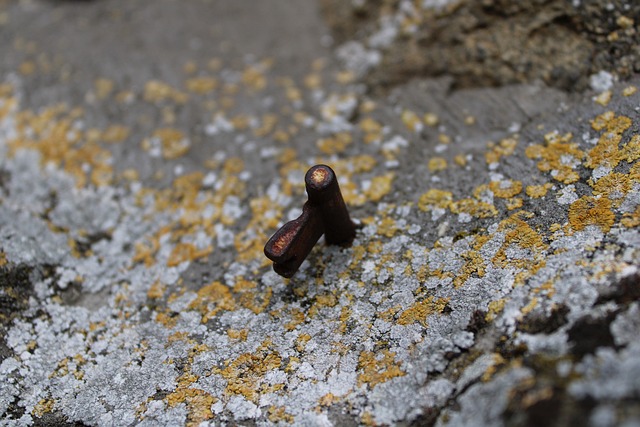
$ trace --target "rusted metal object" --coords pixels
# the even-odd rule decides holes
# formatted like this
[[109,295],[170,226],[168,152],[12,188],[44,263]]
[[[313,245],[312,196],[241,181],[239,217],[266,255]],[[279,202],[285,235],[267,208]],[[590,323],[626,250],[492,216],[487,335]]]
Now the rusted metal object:
[[325,233],[325,243],[335,245],[349,245],[355,237],[355,225],[351,220],[341,193],[335,173],[328,165],[317,165],[308,170],[305,176],[306,190],[308,194],[308,201],[304,204],[302,215],[296,219],[285,224],[271,237],[265,246],[264,252],[267,257],[274,262],[274,271],[284,277],[289,278],[293,276],[319,239]]

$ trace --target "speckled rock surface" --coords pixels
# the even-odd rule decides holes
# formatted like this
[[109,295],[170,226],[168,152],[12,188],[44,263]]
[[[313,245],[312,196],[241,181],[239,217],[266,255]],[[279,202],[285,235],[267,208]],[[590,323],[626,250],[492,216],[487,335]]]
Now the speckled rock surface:
[[[5,425],[436,425],[441,426],[640,425],[640,195],[639,76],[588,71],[589,90],[571,93],[536,82],[492,88],[458,89],[455,75],[405,81],[380,93],[367,77],[378,65],[375,52],[334,42],[317,4],[284,1],[234,2],[159,0],[143,3],[124,0],[69,2],[0,0],[0,39],[7,40],[0,65],[0,415]],[[337,173],[350,214],[362,225],[351,248],[317,246],[290,281],[276,275],[261,251],[266,240],[281,224],[299,215],[304,196],[303,173],[315,163],[328,163]],[[440,8],[442,2],[424,2],[423,8]]]

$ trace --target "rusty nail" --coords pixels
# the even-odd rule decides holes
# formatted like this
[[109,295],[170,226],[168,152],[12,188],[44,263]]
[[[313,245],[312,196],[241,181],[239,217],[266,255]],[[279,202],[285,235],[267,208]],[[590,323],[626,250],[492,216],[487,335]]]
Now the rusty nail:
[[305,176],[306,190],[308,194],[308,201],[304,204],[302,213],[300,217],[283,225],[269,240],[265,246],[264,252],[267,257],[274,262],[274,271],[284,277],[289,278],[293,276],[318,240],[325,233],[325,243],[335,245],[349,245],[355,236],[355,225],[351,220],[341,193],[335,173],[328,165],[317,165],[308,170]]

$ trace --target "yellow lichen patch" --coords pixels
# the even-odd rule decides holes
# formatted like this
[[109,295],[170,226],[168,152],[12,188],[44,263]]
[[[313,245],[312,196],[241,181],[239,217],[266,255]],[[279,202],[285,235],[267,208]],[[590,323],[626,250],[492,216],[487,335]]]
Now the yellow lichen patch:
[[503,310],[507,300],[503,298],[489,302],[488,306],[488,310],[485,316],[485,321],[493,321]]
[[638,89],[637,88],[636,86],[631,85],[626,87],[625,87],[622,92],[622,95],[626,97],[630,96],[636,93]]
[[441,313],[447,305],[449,300],[448,298],[436,298],[430,295],[429,297],[421,301],[416,302],[409,308],[403,311],[398,318],[398,324],[403,325],[407,325],[418,322],[424,327],[428,327],[427,321],[427,317],[432,314],[436,314]]
[[337,399],[338,398],[331,393],[327,393],[321,397],[320,398],[318,402],[319,405],[323,407],[328,407],[334,404],[334,403]]
[[425,124],[429,126],[434,127],[438,125],[439,123],[439,118],[436,114],[432,113],[426,113],[423,118]]
[[213,250],[212,246],[209,246],[203,249],[198,249],[194,244],[190,243],[178,243],[174,248],[167,261],[167,266],[171,267],[176,266],[182,263],[187,261],[191,261],[208,256]]
[[245,230],[239,233],[235,239],[235,247],[238,253],[239,260],[244,261],[251,259],[255,259],[262,255],[264,244],[264,235],[270,230],[275,229],[282,215],[282,208],[275,205],[269,197],[257,197],[251,199],[249,203],[252,215],[250,221]]
[[454,163],[459,166],[463,167],[467,165],[467,157],[463,154],[457,154],[454,158]]
[[394,219],[390,217],[384,217],[378,224],[377,234],[384,236],[392,238],[399,229]]
[[193,93],[204,95],[209,93],[215,90],[218,86],[218,81],[212,77],[203,76],[187,79],[186,84],[187,90]]
[[36,64],[32,61],[26,61],[22,63],[21,63],[19,67],[19,72],[25,76],[28,76],[34,74],[36,70]]
[[295,347],[298,352],[302,352],[305,349],[307,342],[311,340],[311,336],[308,334],[304,333],[297,337],[295,343]]
[[578,173],[574,170],[580,163],[584,156],[584,152],[578,148],[578,143],[572,142],[572,135],[569,133],[561,136],[556,131],[545,135],[545,145],[533,144],[526,148],[525,153],[529,158],[539,160],[537,164],[538,169],[544,172],[551,172],[552,177],[558,181],[568,184],[578,181],[579,177]]
[[533,297],[528,304],[521,309],[521,313],[526,316],[529,313],[535,309],[539,302],[539,300],[537,297]]
[[273,423],[285,422],[291,424],[294,422],[294,416],[286,412],[286,408],[283,406],[270,406],[267,411],[268,413],[268,419]]
[[364,133],[364,142],[368,144],[377,141],[381,141],[383,134],[383,126],[379,122],[374,119],[370,117],[366,117],[359,124],[360,128]]
[[272,292],[272,287],[267,287],[261,291],[256,291],[257,284],[251,281],[239,279],[234,287],[234,292],[238,293],[237,300],[239,305],[250,310],[256,314],[262,313],[270,303]]
[[218,282],[214,282],[201,288],[197,293],[197,298],[189,304],[189,309],[198,310],[202,315],[202,322],[205,323],[216,316],[220,311],[232,311],[236,309],[236,305],[230,290],[230,288]]
[[603,232],[608,232],[615,221],[615,215],[611,210],[611,201],[605,197],[584,196],[571,204],[569,208],[568,218],[572,229],[575,231],[579,231],[590,225],[596,225],[600,227]]
[[96,97],[101,100],[105,99],[112,93],[114,86],[113,81],[103,78],[98,78],[94,83]]
[[329,138],[322,138],[318,140],[316,144],[321,152],[325,154],[338,154],[344,152],[348,145],[351,144],[352,140],[351,134],[346,132],[341,132]]
[[158,281],[157,281],[152,284],[152,285],[147,292],[147,297],[151,299],[158,299],[162,298],[166,289],[166,287],[162,282]]
[[451,212],[458,214],[464,213],[475,217],[482,218],[492,217],[496,216],[498,212],[494,205],[482,201],[466,198],[468,199],[463,199],[453,202],[450,206]]
[[161,324],[170,329],[176,326],[177,322],[178,319],[170,314],[167,313],[157,312],[156,313],[155,321],[160,324]]
[[603,106],[607,106],[610,101],[612,96],[612,91],[608,90],[601,93],[594,98],[594,102]]
[[459,288],[466,283],[468,279],[474,275],[481,278],[485,276],[485,262],[481,254],[476,250],[468,250],[460,255],[464,259],[465,263],[455,275],[453,279],[453,284],[455,288]]
[[53,412],[55,405],[55,401],[52,399],[41,399],[34,407],[32,411],[32,415],[36,417],[41,418],[44,414]]
[[371,181],[370,186],[364,192],[365,196],[371,201],[376,202],[380,200],[391,191],[393,179],[395,178],[395,174],[391,172],[384,175],[375,177]]
[[547,192],[554,186],[550,183],[546,183],[541,185],[530,185],[526,187],[525,191],[527,195],[531,198],[540,198],[546,196]]
[[[525,269],[528,273],[533,274],[537,269],[543,265],[545,254],[549,246],[543,241],[543,237],[533,229],[522,219],[523,213],[517,213],[500,223],[498,230],[505,233],[504,241],[492,260],[495,265],[504,268],[508,266]],[[509,255],[510,251],[517,248],[523,252],[519,254]]]
[[419,116],[415,112],[408,110],[404,110],[401,115],[401,119],[404,125],[411,131],[416,132],[420,132],[423,126],[422,122]]
[[442,144],[450,144],[451,142],[451,137],[448,135],[441,133],[438,136],[438,142]]
[[503,198],[510,198],[515,196],[519,194],[522,190],[522,184],[520,181],[506,180],[501,181],[494,181],[490,182],[489,187],[496,197]]
[[35,150],[40,152],[42,161],[61,167],[75,178],[78,187],[84,187],[90,182],[96,185],[102,185],[109,184],[113,175],[110,152],[99,145],[95,136],[100,134],[93,129],[83,132],[77,129],[77,119],[82,116],[82,111],[78,109],[68,111],[63,105],[59,105],[45,109],[37,115],[30,111],[21,112],[16,116],[17,132],[15,139],[8,140],[9,156],[13,156],[16,150],[22,148]]
[[264,89],[267,84],[267,80],[261,70],[256,67],[248,67],[242,74],[241,82],[252,90],[256,91],[260,91]]
[[308,313],[308,317],[312,318],[312,317],[316,316],[321,309],[327,307],[333,307],[337,305],[338,301],[335,295],[329,293],[325,293],[317,296],[315,301],[313,305],[309,308]]
[[640,135],[636,134],[637,135],[633,135],[629,142],[623,145],[620,155],[620,157],[628,162],[632,162],[640,158]]
[[0,267],[3,267],[8,263],[5,252],[1,251],[0,252]]
[[430,159],[429,158],[428,167],[429,171],[433,173],[445,170],[447,167],[447,160],[441,157],[434,157]]
[[512,198],[505,201],[508,210],[513,210],[521,208],[523,205],[523,200],[520,198]]
[[491,164],[498,163],[501,158],[507,156],[512,155],[518,143],[517,139],[511,138],[505,138],[497,144],[491,142],[487,144],[489,150],[485,154],[485,159],[487,164]]
[[179,104],[185,103],[188,99],[187,95],[177,90],[166,83],[156,80],[152,80],[146,83],[143,96],[145,101],[157,103],[168,100],[171,100]]
[[239,330],[233,329],[228,329],[227,332],[228,337],[233,340],[244,341],[246,341],[248,336],[248,329],[244,328]]
[[[180,157],[187,153],[190,147],[190,142],[181,131],[171,128],[162,128],[153,133],[153,137],[159,139],[161,145],[162,155],[165,159],[175,159]],[[146,148],[144,144],[143,142],[143,148]]]
[[128,138],[130,132],[128,128],[124,126],[118,125],[111,125],[102,133],[101,138],[104,142],[111,143],[118,143],[122,142]]
[[620,221],[622,225],[628,228],[638,227],[640,224],[640,207],[639,205],[633,213],[625,213]]
[[487,369],[483,374],[481,378],[482,382],[488,382],[494,375],[499,369],[499,368],[507,363],[505,359],[498,353],[493,353],[493,364],[487,368]]
[[212,373],[220,375],[227,380],[227,385],[225,391],[226,396],[241,395],[257,404],[261,393],[274,392],[283,388],[285,384],[278,384],[270,386],[263,381],[266,373],[272,370],[282,368],[282,360],[280,354],[276,351],[271,349],[271,341],[266,339],[258,348],[254,353],[243,353],[235,359],[230,361],[225,361],[225,368],[221,369],[216,367],[212,368]]
[[622,159],[623,156],[619,149],[619,143],[622,137],[621,134],[614,132],[605,132],[600,138],[597,145],[589,151],[585,165],[586,167],[595,168],[601,166],[607,167],[611,169],[615,168]]
[[435,207],[444,208],[448,208],[451,204],[453,200],[453,196],[451,192],[437,189],[430,189],[425,193],[421,196],[418,202],[418,207],[425,212],[431,210]]
[[612,202],[612,206],[619,207],[628,193],[631,189],[633,184],[630,178],[629,174],[624,174],[616,172],[612,172],[599,179],[593,186],[593,194],[596,196],[603,196],[608,198]]
[[404,376],[405,372],[401,368],[400,363],[395,362],[395,353],[385,349],[379,352],[364,351],[360,353],[357,368],[360,372],[358,376],[358,382],[360,386],[366,383],[371,389],[377,385],[388,381],[396,377]]
[[185,403],[188,411],[187,420],[187,426],[196,426],[207,420],[212,419],[214,416],[211,407],[218,399],[212,396],[208,393],[200,389],[194,388],[178,387],[178,389],[166,396],[166,400],[169,406],[173,407],[181,403]]
[[305,320],[305,314],[300,309],[294,308],[292,309],[291,310],[291,320],[287,323],[284,326],[285,330],[290,331],[294,330],[298,325],[302,324]]

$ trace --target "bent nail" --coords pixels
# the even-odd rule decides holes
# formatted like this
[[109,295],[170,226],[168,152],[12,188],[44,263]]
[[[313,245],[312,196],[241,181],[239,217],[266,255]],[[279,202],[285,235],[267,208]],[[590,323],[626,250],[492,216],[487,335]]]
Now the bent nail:
[[284,277],[289,278],[293,276],[319,239],[324,233],[326,244],[345,245],[350,244],[355,236],[355,224],[351,221],[334,172],[328,165],[315,165],[305,174],[305,182],[308,200],[303,207],[303,211],[300,217],[283,225],[269,240],[265,246],[264,252],[267,257],[274,262],[274,271]]

